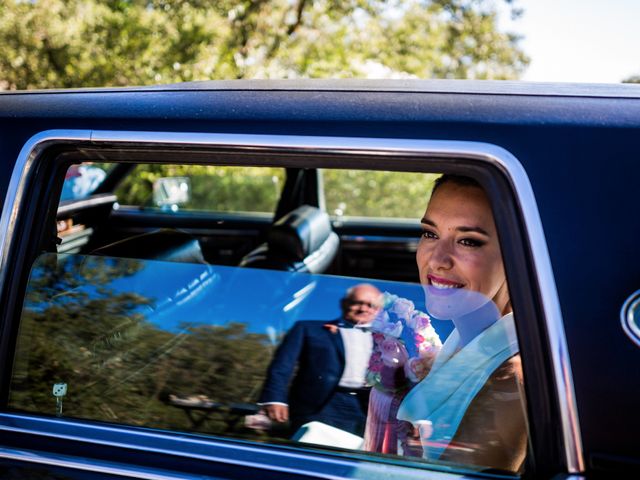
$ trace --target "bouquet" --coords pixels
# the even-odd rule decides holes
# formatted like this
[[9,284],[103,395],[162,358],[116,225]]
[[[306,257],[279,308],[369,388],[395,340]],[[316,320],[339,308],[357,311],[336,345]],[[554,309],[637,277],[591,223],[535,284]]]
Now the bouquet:
[[373,388],[370,396],[364,442],[364,450],[383,453],[413,455],[409,439],[411,426],[405,422],[397,421],[396,416],[400,404],[407,392],[427,375],[435,357],[442,345],[439,337],[432,325],[428,315],[416,309],[410,300],[385,292],[383,296],[383,305],[372,323],[371,329],[374,341],[374,346],[367,374],[367,381]]
[[[431,324],[429,316],[415,308],[414,304],[410,300],[385,292],[383,296],[383,306],[375,318],[371,326],[374,343],[374,349],[370,361],[367,376],[368,383],[375,388],[390,392],[407,390],[411,383],[416,384],[426,376],[436,355],[442,346],[439,336]],[[394,373],[393,379],[385,377],[384,371],[390,369],[394,370],[403,369]]]

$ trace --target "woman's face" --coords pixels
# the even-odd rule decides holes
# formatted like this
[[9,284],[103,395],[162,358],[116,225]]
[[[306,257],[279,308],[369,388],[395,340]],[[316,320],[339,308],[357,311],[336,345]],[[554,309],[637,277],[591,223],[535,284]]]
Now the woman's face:
[[436,190],[427,208],[421,223],[423,231],[417,250],[417,261],[421,283],[425,290],[426,305],[429,313],[439,319],[454,319],[475,311],[490,300],[494,301],[499,311],[504,314],[510,309],[509,297],[499,244],[491,207],[483,190],[479,187],[458,185],[447,181]]

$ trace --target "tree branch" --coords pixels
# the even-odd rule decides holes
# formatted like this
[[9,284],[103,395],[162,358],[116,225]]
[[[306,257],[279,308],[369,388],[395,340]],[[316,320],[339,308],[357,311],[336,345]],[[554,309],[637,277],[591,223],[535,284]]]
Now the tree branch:
[[[299,28],[302,23],[302,15],[308,0],[299,0],[296,9],[296,17],[294,22],[288,26],[285,37],[288,38]],[[271,59],[275,56],[281,45],[282,41],[282,36],[276,36],[273,41],[270,47],[265,55],[265,59]],[[287,12],[285,12],[284,16],[286,19]],[[283,24],[285,20],[283,17]]]

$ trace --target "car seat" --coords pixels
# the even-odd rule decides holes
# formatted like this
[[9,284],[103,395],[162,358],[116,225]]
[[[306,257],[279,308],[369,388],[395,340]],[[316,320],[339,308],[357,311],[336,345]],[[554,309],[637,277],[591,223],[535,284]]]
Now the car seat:
[[274,223],[267,235],[267,241],[246,255],[240,262],[240,266],[276,270],[313,273],[323,273],[329,268],[338,251],[339,241],[337,234],[333,231],[328,214],[318,208],[307,205],[302,205],[284,216]]

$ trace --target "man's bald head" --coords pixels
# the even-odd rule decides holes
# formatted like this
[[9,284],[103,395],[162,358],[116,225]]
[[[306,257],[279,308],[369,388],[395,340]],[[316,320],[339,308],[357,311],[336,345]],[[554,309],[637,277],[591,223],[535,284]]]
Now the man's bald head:
[[354,324],[365,324],[370,323],[378,312],[381,306],[382,294],[376,287],[370,284],[363,283],[354,286],[348,289],[345,296],[341,302],[341,306],[344,319]]

